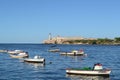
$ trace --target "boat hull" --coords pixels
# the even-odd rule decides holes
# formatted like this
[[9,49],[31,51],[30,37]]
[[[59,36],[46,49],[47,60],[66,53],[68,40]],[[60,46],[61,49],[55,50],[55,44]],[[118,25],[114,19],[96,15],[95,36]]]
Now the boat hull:
[[0,53],[7,53],[7,50],[0,50]]
[[12,51],[8,51],[9,54],[16,54],[24,52],[25,51],[19,50],[14,50]]
[[68,52],[64,53],[59,53],[62,55],[74,56],[81,56],[85,54],[83,53],[71,53]]
[[25,62],[36,63],[45,63],[45,59],[44,58],[42,59],[24,59]]
[[24,56],[12,55],[10,55],[10,57],[15,58],[27,58],[28,56],[29,55]]
[[66,73],[69,74],[80,75],[84,75],[97,76],[109,76],[109,75],[111,72],[111,70],[76,70],[70,69],[66,69]]
[[47,51],[51,52],[59,52],[61,50],[59,49],[51,49]]

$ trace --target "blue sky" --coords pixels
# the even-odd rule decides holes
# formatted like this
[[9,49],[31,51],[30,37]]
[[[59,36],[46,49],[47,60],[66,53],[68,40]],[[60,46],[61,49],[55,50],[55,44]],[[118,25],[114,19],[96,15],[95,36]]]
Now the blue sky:
[[60,35],[61,36],[80,36],[88,38],[90,37],[95,38],[105,38],[105,37],[109,38],[120,37],[120,0],[0,0],[0,43],[42,43],[43,40],[48,38],[48,34],[50,33],[54,36]]

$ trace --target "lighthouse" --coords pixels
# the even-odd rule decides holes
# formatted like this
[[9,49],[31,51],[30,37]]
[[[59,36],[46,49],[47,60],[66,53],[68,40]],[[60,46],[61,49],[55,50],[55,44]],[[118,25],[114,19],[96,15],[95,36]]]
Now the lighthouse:
[[50,32],[49,35],[49,40],[52,40],[52,36]]

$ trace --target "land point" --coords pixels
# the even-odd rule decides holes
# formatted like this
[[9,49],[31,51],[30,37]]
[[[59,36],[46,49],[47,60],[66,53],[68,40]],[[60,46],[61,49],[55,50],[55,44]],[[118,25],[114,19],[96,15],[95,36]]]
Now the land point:
[[115,37],[114,39],[104,38],[91,38],[77,37],[64,37],[57,35],[59,36],[53,37],[52,36],[50,32],[48,38],[48,39],[43,41],[44,44],[100,44],[104,45],[102,44],[109,45],[120,45],[120,37]]

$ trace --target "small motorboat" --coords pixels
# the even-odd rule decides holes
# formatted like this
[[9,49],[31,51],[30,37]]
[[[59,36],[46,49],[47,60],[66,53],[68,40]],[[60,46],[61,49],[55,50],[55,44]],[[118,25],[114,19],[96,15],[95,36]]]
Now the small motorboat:
[[55,49],[50,49],[47,51],[52,52],[59,52],[61,50],[58,48],[53,48]]
[[8,50],[0,50],[0,53],[7,53]]
[[38,63],[45,63],[45,59],[42,57],[37,55],[35,56],[33,57],[35,58],[25,58],[24,61],[25,62]]
[[8,50],[8,53],[11,54],[16,54],[24,52],[23,50]]
[[87,68],[88,67],[82,68],[72,68],[66,69],[66,73],[69,74],[81,75],[85,75],[96,76],[110,76],[108,75],[112,72],[111,71],[110,69],[104,69],[102,68],[102,64],[98,63],[94,65],[93,69],[89,67]]
[[79,50],[74,50],[70,52],[63,52],[59,54],[63,55],[74,56],[80,56],[84,55],[84,51],[83,50],[77,51]]
[[29,57],[28,52],[19,52],[21,53],[14,54],[10,54],[10,57],[15,58],[25,58]]

